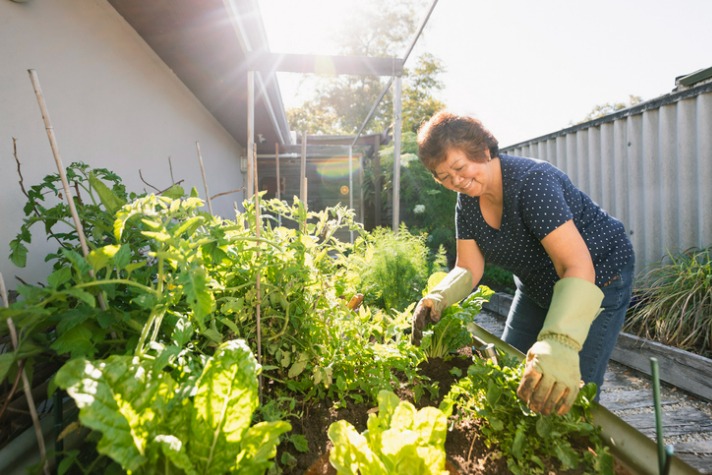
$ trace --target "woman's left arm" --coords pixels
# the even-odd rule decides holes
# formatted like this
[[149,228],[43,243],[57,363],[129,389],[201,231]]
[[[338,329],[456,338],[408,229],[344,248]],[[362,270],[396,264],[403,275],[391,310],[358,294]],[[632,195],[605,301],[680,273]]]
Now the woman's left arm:
[[550,257],[553,263],[558,276],[562,279],[566,277],[577,277],[595,284],[595,271],[590,252],[583,238],[572,220],[568,220],[541,240],[542,245]]
[[573,222],[569,220],[546,236],[541,242],[552,260],[560,280],[554,286],[552,300],[545,320],[536,342],[527,352],[526,365],[517,393],[533,410],[546,414],[564,414],[569,411],[575,400],[580,384],[579,353],[587,337],[591,324],[598,314],[603,294],[595,284],[595,271],[589,249]]

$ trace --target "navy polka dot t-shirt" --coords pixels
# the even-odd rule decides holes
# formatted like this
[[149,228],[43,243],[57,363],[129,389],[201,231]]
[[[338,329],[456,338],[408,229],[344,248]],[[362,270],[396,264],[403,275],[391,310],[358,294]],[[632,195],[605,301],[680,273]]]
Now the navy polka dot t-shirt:
[[566,174],[547,162],[535,159],[500,154],[503,184],[503,211],[500,229],[494,229],[486,223],[480,209],[479,198],[458,194],[456,213],[456,238],[463,240],[472,239],[476,241],[487,262],[509,270],[517,277],[517,286],[542,307],[547,308],[553,293],[553,286],[559,279],[552,262],[540,241],[559,226],[572,218],[587,245],[592,257],[596,274],[596,284],[600,287],[618,275],[623,267],[634,259],[632,246],[622,223],[605,212],[584,193],[575,187]]

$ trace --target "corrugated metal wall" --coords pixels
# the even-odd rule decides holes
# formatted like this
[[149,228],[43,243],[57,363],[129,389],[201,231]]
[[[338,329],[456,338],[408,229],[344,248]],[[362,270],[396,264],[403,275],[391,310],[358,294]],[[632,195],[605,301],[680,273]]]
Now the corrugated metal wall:
[[697,87],[669,94],[608,116],[535,139],[501,149],[506,153],[545,159],[566,172],[577,185],[610,213],[623,221],[631,237],[637,256],[637,274],[656,263],[667,253],[712,245],[712,84],[708,83]]

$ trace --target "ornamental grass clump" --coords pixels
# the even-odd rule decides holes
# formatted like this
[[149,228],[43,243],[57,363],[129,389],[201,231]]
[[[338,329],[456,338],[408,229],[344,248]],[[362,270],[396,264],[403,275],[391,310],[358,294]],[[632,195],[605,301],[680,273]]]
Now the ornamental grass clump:
[[712,357],[712,261],[711,256],[712,246],[704,249],[693,248],[675,255],[670,254],[660,264],[648,271],[641,280],[643,285],[634,290],[633,304],[629,310],[624,330],[637,335],[668,345],[708,357]]

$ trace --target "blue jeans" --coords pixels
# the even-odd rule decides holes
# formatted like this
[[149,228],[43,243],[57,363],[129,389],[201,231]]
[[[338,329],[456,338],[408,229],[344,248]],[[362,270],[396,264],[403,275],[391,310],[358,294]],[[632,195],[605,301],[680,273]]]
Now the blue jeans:
[[[595,399],[598,400],[608,362],[617,340],[631,299],[634,263],[630,262],[621,272],[601,289],[604,295],[602,306],[603,310],[594,321],[580,354],[580,366],[582,378],[585,382],[594,382],[599,388]],[[503,340],[524,353],[534,344],[545,320],[548,308],[543,308],[537,304],[524,293],[517,289],[513,299],[502,336]]]

